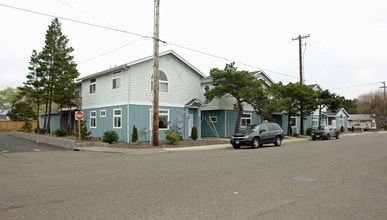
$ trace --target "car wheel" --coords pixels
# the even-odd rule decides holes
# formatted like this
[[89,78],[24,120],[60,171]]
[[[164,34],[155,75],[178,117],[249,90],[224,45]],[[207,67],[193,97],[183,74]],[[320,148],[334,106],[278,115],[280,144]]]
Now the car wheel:
[[233,145],[233,148],[236,149],[240,149],[240,145]]
[[281,146],[281,144],[282,140],[280,136],[277,136],[275,140],[275,144],[274,142],[275,146]]
[[337,131],[336,135],[336,139],[339,139],[339,133]]
[[315,141],[317,139],[314,137],[312,137],[312,140]]
[[260,145],[261,147],[260,142],[258,138],[254,138],[252,143],[251,148],[258,148]]

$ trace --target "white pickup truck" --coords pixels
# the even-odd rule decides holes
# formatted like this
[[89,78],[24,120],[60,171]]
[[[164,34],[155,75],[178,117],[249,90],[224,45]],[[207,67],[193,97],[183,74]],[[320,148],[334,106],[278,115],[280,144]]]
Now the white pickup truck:
[[315,140],[320,138],[323,140],[328,140],[332,137],[336,137],[336,139],[339,139],[340,132],[335,128],[329,125],[325,125],[327,126],[321,126],[317,129],[312,131],[311,134],[312,140]]

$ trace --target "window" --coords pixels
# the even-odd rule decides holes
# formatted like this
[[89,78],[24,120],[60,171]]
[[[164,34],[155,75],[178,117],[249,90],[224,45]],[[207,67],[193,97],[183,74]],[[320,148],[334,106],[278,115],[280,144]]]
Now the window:
[[[166,74],[162,71],[160,69],[159,74],[159,91],[162,92],[168,92],[168,78]],[[151,76],[151,91],[153,91],[153,73]]]
[[100,117],[106,117],[106,110],[100,110]]
[[206,94],[208,91],[209,93],[210,88],[207,84],[204,89]]
[[91,79],[90,82],[89,88],[89,92],[90,94],[95,93],[96,93],[96,79]]
[[113,128],[121,128],[122,120],[121,109],[114,109],[113,112]]
[[[170,129],[169,128],[169,110],[167,109],[159,109],[159,129],[166,130]],[[151,122],[153,121],[153,111],[151,108],[150,112]],[[153,127],[153,125],[149,126],[152,127]]]
[[90,128],[96,128],[96,111],[91,111],[90,114]]
[[249,125],[251,125],[251,114],[243,114],[241,118],[241,127],[245,127]]
[[121,72],[116,72],[118,73],[113,73],[113,78],[112,83],[113,85],[113,89],[116,89],[121,87]]
[[80,91],[79,90],[75,90],[74,95],[75,93],[75,97],[80,97]]
[[216,123],[217,121],[217,116],[209,116],[209,122]]

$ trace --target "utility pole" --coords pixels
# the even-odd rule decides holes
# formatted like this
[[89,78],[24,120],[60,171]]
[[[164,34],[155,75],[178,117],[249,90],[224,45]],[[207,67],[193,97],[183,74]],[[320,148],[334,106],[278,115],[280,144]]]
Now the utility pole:
[[[296,38],[292,38],[293,42],[294,40],[298,40],[299,42],[299,62],[300,80],[300,84],[302,85],[304,80],[303,77],[303,72],[302,55],[302,39],[305,39],[311,36],[309,35],[310,34],[302,36],[300,35]],[[301,104],[300,118],[300,122],[301,126],[300,127],[300,131],[301,135],[304,135],[304,118],[303,105]]]
[[309,33],[308,35],[301,36],[300,34],[297,38],[292,38],[293,42],[294,40],[298,40],[299,42],[299,64],[300,78],[300,82],[302,85],[304,80],[303,77],[303,72],[302,55],[302,39],[306,39],[306,38],[310,37]]
[[384,89],[383,96],[384,94],[384,107],[383,105],[384,109],[383,112],[384,120],[384,124],[386,127],[387,123],[387,118],[386,114],[387,114],[386,97],[386,87],[387,89],[385,82],[385,81],[382,82],[383,86],[381,87],[379,87]]
[[159,16],[160,0],[154,0],[154,34],[153,38],[154,48],[153,59],[154,63],[153,68],[153,129],[152,134],[153,142],[153,146],[158,146],[159,144],[159,132],[158,134],[159,126],[159,39]]

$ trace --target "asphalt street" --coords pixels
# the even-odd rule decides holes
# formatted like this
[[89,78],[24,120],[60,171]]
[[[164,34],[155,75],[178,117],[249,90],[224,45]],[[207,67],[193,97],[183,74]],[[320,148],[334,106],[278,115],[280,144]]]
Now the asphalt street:
[[285,143],[280,147],[269,146],[256,149],[240,149],[224,148],[208,151],[188,151],[148,154],[125,154],[82,151],[39,151],[7,153],[0,153],[0,219],[386,219],[387,212],[387,133],[374,133],[365,135],[345,136],[337,140],[323,141],[305,141]]

